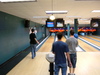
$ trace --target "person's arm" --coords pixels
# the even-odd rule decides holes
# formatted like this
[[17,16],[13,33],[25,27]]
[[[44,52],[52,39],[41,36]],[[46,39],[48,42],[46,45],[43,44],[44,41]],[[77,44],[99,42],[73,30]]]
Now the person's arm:
[[78,41],[77,39],[76,47],[78,47]]
[[39,44],[38,40],[35,38],[34,38],[37,43]]
[[72,66],[72,64],[70,60],[70,57],[69,52],[66,52],[67,60],[68,61],[70,66]]
[[55,54],[53,51],[51,52],[54,54]]
[[29,27],[29,34],[33,33],[31,31],[32,28]]

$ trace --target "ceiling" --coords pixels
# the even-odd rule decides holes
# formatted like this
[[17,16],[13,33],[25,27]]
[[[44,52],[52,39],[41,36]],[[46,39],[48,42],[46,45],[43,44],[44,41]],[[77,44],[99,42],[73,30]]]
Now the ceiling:
[[[93,18],[100,18],[100,12],[96,13],[90,12],[93,10],[100,10],[100,0],[53,0],[53,3],[52,0],[38,0],[35,2],[25,2],[9,3],[1,3],[0,1],[0,11],[1,11],[17,16],[22,18],[27,19],[31,21],[36,22],[41,24],[45,24],[45,22],[47,18],[33,18],[33,16],[37,16],[44,17],[42,16],[47,17],[48,17],[52,14],[46,14],[45,11],[51,11],[53,6],[53,11],[56,10],[54,11],[59,11],[66,10],[69,12],[66,14],[55,14],[53,15],[57,18],[62,18],[64,19],[66,24],[68,23],[73,24],[74,24],[74,18],[78,18],[79,24],[88,24],[90,23],[90,19]],[[72,17],[73,16],[75,17]]]

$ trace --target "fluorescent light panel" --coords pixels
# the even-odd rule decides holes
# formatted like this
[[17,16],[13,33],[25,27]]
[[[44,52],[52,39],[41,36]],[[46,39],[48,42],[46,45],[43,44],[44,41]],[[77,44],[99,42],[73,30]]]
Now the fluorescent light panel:
[[100,12],[100,10],[94,10],[91,12]]
[[77,1],[100,1],[100,0],[74,0]]
[[47,15],[48,14],[67,14],[68,11],[45,11]]
[[0,0],[0,2],[26,2],[33,1],[37,1],[35,0]]
[[81,20],[87,21],[85,20],[89,20],[91,19],[82,18],[84,19],[78,19]]
[[65,17],[74,18],[80,18],[82,16],[67,16]]
[[50,18],[47,16],[33,16],[33,18]]

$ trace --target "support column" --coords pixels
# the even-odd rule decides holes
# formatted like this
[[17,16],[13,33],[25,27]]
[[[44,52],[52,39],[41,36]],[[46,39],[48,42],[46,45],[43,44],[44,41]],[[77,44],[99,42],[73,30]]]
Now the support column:
[[67,34],[68,39],[70,36],[70,24],[68,22],[67,27],[67,31],[68,29]]
[[50,70],[50,75],[54,75],[54,63],[50,63],[50,69],[49,72]]
[[74,19],[74,31],[77,35],[78,33],[78,19]]

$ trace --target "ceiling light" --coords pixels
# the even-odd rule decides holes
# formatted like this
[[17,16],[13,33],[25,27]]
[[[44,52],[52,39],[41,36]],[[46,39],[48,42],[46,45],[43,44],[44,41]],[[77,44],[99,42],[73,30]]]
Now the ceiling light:
[[91,12],[100,12],[100,10],[94,10]]
[[37,1],[35,0],[0,0],[2,2],[23,2],[28,1],[26,2],[33,1]]
[[55,18],[54,14],[53,16],[52,14],[50,17],[50,20],[54,20]]
[[45,11],[47,15],[48,14],[67,14],[68,11]]

